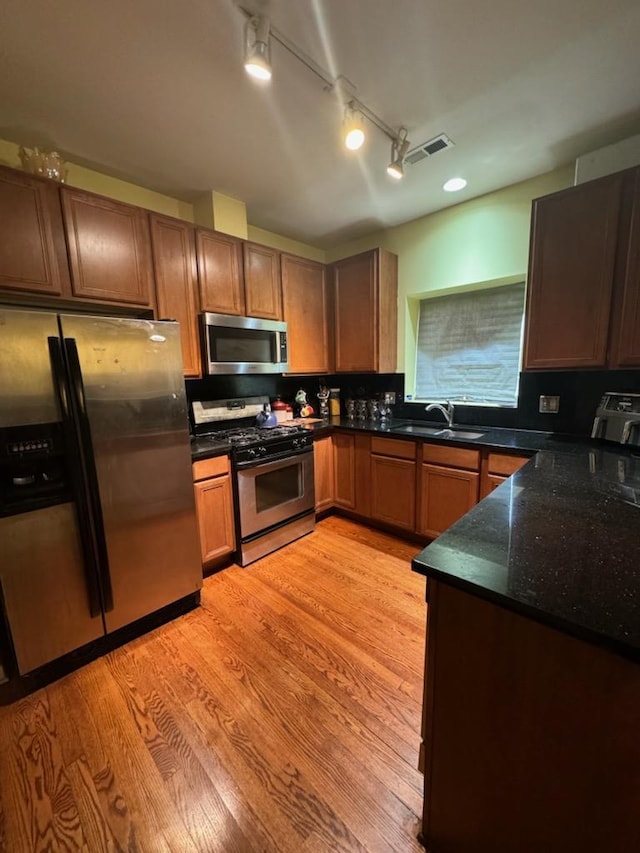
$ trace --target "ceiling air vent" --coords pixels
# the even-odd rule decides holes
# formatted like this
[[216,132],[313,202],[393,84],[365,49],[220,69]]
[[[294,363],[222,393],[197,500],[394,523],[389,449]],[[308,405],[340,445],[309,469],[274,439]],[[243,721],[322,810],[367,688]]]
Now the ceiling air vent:
[[455,143],[445,134],[440,135],[412,149],[405,157],[405,162],[414,165],[424,159],[437,153],[442,150],[453,147]]

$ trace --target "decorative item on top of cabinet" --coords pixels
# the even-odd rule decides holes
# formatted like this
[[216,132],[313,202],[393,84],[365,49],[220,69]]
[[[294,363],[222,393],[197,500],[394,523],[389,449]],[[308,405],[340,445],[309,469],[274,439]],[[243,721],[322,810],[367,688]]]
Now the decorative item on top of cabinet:
[[202,561],[205,567],[211,567],[220,563],[234,551],[236,547],[233,508],[233,499],[230,476],[230,465],[228,456],[221,456],[195,462],[192,467],[193,472],[196,508],[200,537]]
[[416,455],[417,447],[415,442],[372,436],[371,444],[371,518],[413,532],[416,526]]
[[157,312],[159,318],[177,320],[180,324],[184,376],[189,377],[200,377],[201,367],[197,322],[197,268],[193,226],[186,222],[156,214],[150,214],[150,223],[156,288]]
[[[604,367],[610,363],[608,348],[614,291],[618,286],[615,279],[626,251],[627,238],[623,205],[629,183],[637,169],[604,177],[533,201],[527,301],[524,369]],[[640,362],[625,361],[622,353],[615,359],[618,364],[631,364]],[[637,305],[639,297],[633,297],[633,282],[628,297]],[[634,317],[629,322],[639,328]]]
[[376,249],[333,263],[335,327],[335,372],[395,372],[397,360],[397,256],[383,249]]
[[422,462],[420,474],[419,509],[419,532],[432,538],[436,537],[450,526],[478,502],[479,480],[480,452],[477,450],[425,443],[422,447]]
[[314,472],[315,494],[315,507],[317,513],[331,508],[334,503],[334,468],[333,439],[331,435],[314,439]]
[[288,325],[288,342],[290,373],[331,373],[331,342],[328,323],[329,309],[329,298],[325,266],[315,261],[287,254],[281,254],[281,267],[283,307],[283,316]]
[[243,242],[245,311],[247,316],[266,319],[279,320],[283,319],[279,252],[273,248],[250,242]]
[[0,243],[0,289],[11,290],[56,296],[70,296],[70,280],[58,185],[46,179],[30,176],[16,170],[0,166],[0,221],[2,225],[2,239]]
[[154,306],[153,285],[153,273],[148,215],[146,210],[90,193],[63,186],[60,190],[62,201],[70,263],[73,295],[80,298],[131,304],[150,308]]
[[505,481],[520,468],[529,461],[529,457],[525,456],[491,452],[484,451],[482,456],[481,465],[480,490],[480,499],[484,498]]
[[196,228],[197,260],[201,311],[241,316],[245,315],[245,304],[243,282],[242,242],[239,238],[204,228]]

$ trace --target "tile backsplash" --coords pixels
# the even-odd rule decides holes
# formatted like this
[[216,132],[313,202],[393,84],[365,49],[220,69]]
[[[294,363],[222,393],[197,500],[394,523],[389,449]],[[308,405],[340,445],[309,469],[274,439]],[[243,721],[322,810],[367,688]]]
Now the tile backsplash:
[[[628,370],[524,372],[520,374],[519,408],[455,406],[455,423],[483,426],[497,426],[520,429],[529,429],[576,435],[589,435],[599,398],[607,391],[640,392],[640,370]],[[187,399],[222,399],[233,397],[267,395],[272,399],[279,394],[285,402],[292,402],[298,389],[304,388],[313,407],[318,408],[317,392],[321,384],[333,388],[340,388],[342,411],[347,397],[375,397],[386,391],[394,391],[401,401],[404,395],[404,374],[342,374],[326,376],[283,376],[276,374],[259,375],[229,375],[186,381]],[[425,403],[399,402],[393,407],[394,417],[423,420],[438,420],[437,414],[425,413]],[[559,410],[556,414],[538,413],[539,395],[560,396]]]

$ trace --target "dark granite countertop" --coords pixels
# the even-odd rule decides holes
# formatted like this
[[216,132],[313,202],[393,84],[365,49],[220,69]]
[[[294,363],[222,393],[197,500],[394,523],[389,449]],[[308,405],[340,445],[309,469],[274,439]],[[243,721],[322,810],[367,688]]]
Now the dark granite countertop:
[[[318,438],[336,429],[363,432],[402,439],[481,448],[532,455],[533,459],[415,557],[412,566],[416,572],[433,577],[585,640],[596,643],[640,662],[640,455],[580,438],[549,433],[488,427],[459,426],[459,430],[479,432],[479,438],[424,434],[424,428],[442,428],[442,423],[393,420],[386,424],[333,418],[327,422],[304,424]],[[205,438],[192,441],[192,457],[195,461],[230,452],[228,442]]]
[[640,662],[640,455],[605,445],[575,443],[562,450],[543,450],[413,559],[412,569]]

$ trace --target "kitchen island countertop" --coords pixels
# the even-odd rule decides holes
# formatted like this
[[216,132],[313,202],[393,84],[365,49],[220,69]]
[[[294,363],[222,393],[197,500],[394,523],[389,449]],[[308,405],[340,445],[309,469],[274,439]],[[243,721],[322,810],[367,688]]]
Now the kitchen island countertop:
[[640,455],[612,446],[578,443],[566,446],[570,452],[543,450],[416,556],[412,564],[414,570],[550,626],[640,662]]

